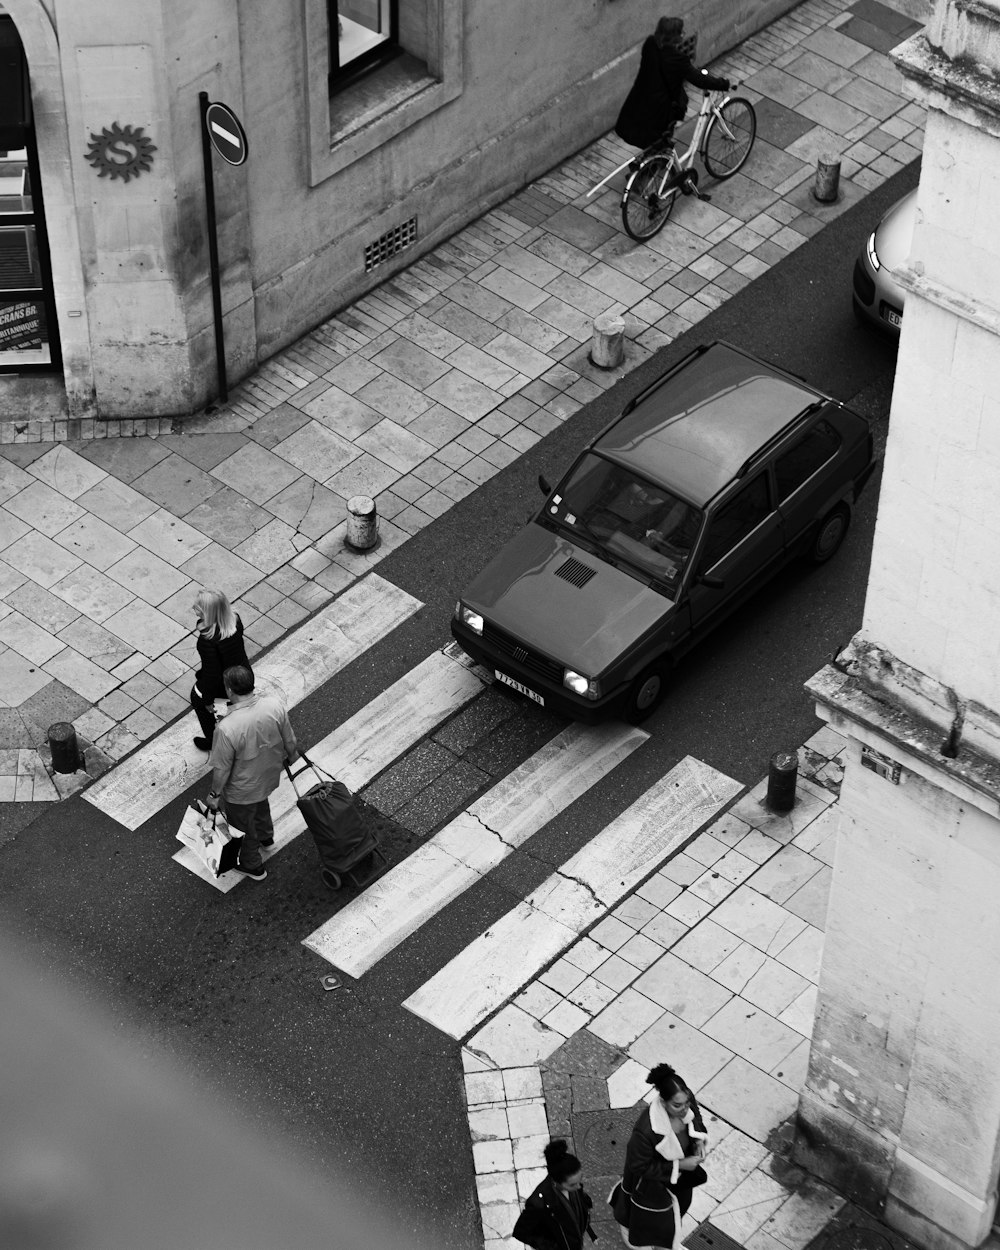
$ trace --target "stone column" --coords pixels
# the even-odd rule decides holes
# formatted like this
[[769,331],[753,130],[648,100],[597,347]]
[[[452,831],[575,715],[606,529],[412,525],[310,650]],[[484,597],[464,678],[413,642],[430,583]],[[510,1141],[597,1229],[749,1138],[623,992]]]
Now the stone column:
[[863,630],[842,655],[807,684],[821,716],[849,738],[849,756],[840,802],[841,821],[808,1079],[799,1105],[796,1157],[922,1246],[952,1250],[982,1243],[994,1219],[1000,1146],[1000,385],[1000,6],[996,0],[939,0],[929,27],[893,54],[910,94],[929,109],[915,232],[904,280],[907,296]]

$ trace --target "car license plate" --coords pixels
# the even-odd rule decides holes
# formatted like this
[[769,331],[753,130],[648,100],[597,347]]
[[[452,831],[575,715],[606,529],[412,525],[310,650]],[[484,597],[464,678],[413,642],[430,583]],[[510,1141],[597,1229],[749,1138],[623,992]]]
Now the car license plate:
[[901,327],[902,319],[902,315],[890,308],[885,308],[885,317],[888,323],[896,327]]
[[495,675],[498,680],[528,697],[540,705],[544,706],[544,698],[526,686],[516,681],[499,670],[495,670]]

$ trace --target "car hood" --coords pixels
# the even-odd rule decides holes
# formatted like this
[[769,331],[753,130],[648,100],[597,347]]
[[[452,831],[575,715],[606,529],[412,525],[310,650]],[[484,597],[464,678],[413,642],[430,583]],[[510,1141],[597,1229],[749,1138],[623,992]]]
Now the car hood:
[[907,259],[910,253],[915,223],[917,191],[913,190],[898,201],[882,218],[876,230],[875,239],[875,247],[880,263],[887,271],[892,272],[899,268]]
[[[470,584],[461,599],[495,625],[528,646],[589,677],[597,677],[674,608],[671,598],[559,535],[533,523],[516,535]],[[566,573],[573,573],[574,581],[566,580]]]

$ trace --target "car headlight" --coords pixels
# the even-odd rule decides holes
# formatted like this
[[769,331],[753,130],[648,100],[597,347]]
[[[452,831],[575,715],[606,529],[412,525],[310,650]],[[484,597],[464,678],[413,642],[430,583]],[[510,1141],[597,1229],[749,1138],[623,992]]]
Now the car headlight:
[[877,254],[875,242],[875,232],[873,231],[867,242],[866,251],[868,260],[872,268],[877,271],[882,267]]
[[478,635],[483,635],[483,619],[481,615],[473,611],[459,601],[456,605],[455,612],[456,618]]
[[595,679],[590,679],[572,670],[565,669],[563,679],[563,685],[576,694],[589,699],[595,700],[600,697],[600,689],[599,682]]

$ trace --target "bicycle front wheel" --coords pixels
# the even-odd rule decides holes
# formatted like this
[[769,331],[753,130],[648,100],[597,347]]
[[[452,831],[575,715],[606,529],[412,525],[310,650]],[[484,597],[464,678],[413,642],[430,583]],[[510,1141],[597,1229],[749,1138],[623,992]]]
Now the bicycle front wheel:
[[711,119],[703,142],[702,157],[707,173],[720,180],[731,177],[744,165],[750,153],[756,135],[756,116],[752,105],[746,98],[736,97],[726,101]]
[[662,227],[672,211],[677,194],[676,188],[669,190],[663,195],[658,194],[669,171],[670,162],[663,156],[653,156],[643,161],[630,175],[624,189],[621,205],[623,224],[628,235],[639,242],[654,236]]

